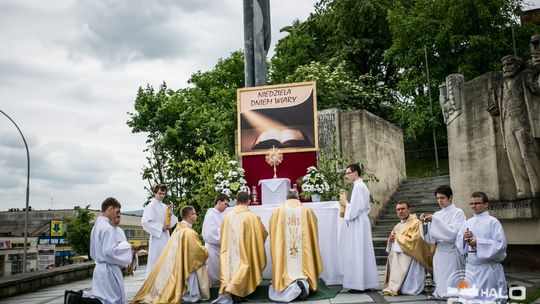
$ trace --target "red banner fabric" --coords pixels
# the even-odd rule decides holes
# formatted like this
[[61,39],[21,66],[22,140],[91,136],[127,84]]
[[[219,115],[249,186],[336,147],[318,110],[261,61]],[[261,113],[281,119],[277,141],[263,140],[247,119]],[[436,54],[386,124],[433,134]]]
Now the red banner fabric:
[[[296,181],[307,173],[307,168],[310,166],[317,166],[317,155],[315,151],[310,152],[288,153],[283,154],[283,161],[277,168],[277,178],[289,178],[291,182],[291,186],[297,183]],[[261,189],[259,185],[259,180],[273,178],[273,167],[267,164],[265,159],[265,155],[251,155],[242,157],[242,166],[245,171],[246,179],[251,190],[253,185],[257,187],[258,199],[259,202],[254,202],[251,204],[261,204],[260,200],[261,196]],[[300,185],[298,185],[298,189],[301,193]]]

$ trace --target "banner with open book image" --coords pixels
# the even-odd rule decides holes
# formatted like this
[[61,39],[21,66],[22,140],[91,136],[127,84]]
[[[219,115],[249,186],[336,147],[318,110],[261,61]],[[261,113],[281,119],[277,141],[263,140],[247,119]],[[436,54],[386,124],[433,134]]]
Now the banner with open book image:
[[246,88],[237,90],[238,136],[239,151],[241,155],[250,155],[265,154],[273,147],[279,149],[284,153],[293,152],[314,151],[318,150],[316,90],[314,82],[287,84]]

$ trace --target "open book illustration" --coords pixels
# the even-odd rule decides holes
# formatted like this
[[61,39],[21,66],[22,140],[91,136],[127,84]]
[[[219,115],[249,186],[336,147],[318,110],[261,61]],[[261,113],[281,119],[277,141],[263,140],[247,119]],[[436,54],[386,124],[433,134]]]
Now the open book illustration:
[[262,132],[257,138],[254,143],[252,147],[253,150],[258,149],[270,149],[273,147],[280,148],[303,147],[307,147],[311,146],[311,143],[304,133],[298,130],[289,129],[279,130],[273,129]]

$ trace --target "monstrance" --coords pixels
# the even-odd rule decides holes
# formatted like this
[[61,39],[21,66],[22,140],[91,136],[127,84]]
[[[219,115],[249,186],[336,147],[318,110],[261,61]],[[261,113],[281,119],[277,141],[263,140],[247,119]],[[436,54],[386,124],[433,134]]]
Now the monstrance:
[[271,166],[273,166],[274,174],[273,178],[277,178],[276,170],[276,166],[278,166],[283,160],[283,154],[281,154],[279,149],[276,149],[274,145],[268,154],[266,155],[265,159],[267,163]]

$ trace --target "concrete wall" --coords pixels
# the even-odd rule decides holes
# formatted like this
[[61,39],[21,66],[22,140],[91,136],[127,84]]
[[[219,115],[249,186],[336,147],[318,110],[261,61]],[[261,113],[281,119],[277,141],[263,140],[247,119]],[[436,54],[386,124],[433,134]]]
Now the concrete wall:
[[95,265],[94,261],[82,264],[77,264],[49,270],[45,271],[14,275],[9,277],[0,279],[0,299],[10,297],[16,295],[35,291],[46,287],[53,286],[87,278],[92,276]]
[[499,197],[497,156],[494,148],[498,144],[496,130],[493,119],[487,109],[488,92],[487,88],[489,75],[486,74],[464,84],[464,89],[462,95],[462,113],[452,121],[447,127],[448,134],[449,164],[450,177],[454,195],[454,203],[463,209],[469,218],[472,214],[468,205],[471,192],[482,191],[490,197]]
[[[472,217],[472,212],[468,205],[471,193],[475,191],[481,191],[487,194],[494,208],[500,201],[509,201],[517,195],[506,154],[503,148],[499,116],[492,116],[487,110],[490,97],[489,84],[497,82],[501,75],[496,72],[486,74],[464,83],[462,92],[461,113],[447,125],[449,165],[451,184],[454,194],[454,203],[466,213],[467,218]],[[507,219],[501,220],[509,244],[540,244],[540,234],[536,233],[540,228],[540,219]],[[499,214],[507,212],[503,210]]]
[[364,164],[366,170],[376,175],[379,179],[379,183],[368,183],[371,194],[379,203],[372,206],[372,210],[369,216],[373,219],[377,216],[382,208],[390,199],[392,195],[397,189],[402,181],[406,179],[406,172],[403,133],[401,129],[383,119],[364,110],[358,110],[349,112],[341,112],[340,117],[341,145],[343,155],[351,158],[353,162],[360,162]]

